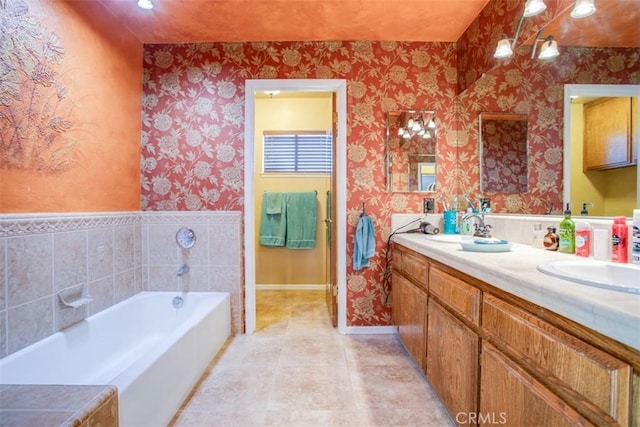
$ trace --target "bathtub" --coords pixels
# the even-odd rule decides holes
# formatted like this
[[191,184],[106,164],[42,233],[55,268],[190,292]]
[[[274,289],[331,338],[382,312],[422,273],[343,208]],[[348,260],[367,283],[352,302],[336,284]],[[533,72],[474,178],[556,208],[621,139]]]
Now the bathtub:
[[[24,384],[115,385],[118,389],[120,426],[162,426],[167,425],[205,369],[230,335],[230,298],[228,293],[198,292],[181,293],[173,292],[142,292],[76,324],[0,360],[0,384]],[[177,296],[181,296],[184,302],[181,308],[174,308],[172,301]]]

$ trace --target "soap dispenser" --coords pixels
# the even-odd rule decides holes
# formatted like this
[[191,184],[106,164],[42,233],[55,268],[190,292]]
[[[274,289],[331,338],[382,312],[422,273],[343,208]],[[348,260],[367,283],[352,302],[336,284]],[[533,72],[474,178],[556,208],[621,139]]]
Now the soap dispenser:
[[559,227],[558,233],[559,237],[559,242],[558,251],[566,253],[575,253],[575,224],[571,218],[570,203],[566,203],[566,208],[564,212],[564,219],[560,222]]

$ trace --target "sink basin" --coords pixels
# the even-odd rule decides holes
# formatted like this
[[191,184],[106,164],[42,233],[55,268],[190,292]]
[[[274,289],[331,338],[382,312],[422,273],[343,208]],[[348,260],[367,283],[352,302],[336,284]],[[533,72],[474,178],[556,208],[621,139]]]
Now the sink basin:
[[636,266],[627,264],[619,264],[607,262],[591,260],[587,261],[573,260],[563,260],[561,261],[551,261],[538,264],[537,269],[541,272],[556,277],[582,284],[631,293],[640,294],[640,266]]
[[471,236],[466,235],[454,234],[437,234],[435,235],[426,235],[427,239],[432,241],[444,243],[460,243],[464,239],[471,239]]

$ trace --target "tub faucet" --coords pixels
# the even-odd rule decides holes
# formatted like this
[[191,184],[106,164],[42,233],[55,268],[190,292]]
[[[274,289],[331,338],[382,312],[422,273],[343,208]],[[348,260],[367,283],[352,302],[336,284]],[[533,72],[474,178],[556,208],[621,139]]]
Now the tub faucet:
[[479,221],[476,223],[474,223],[474,230],[475,230],[473,235],[476,237],[482,237],[487,238],[491,237],[490,229],[492,228],[491,225],[484,223],[484,215],[480,214],[471,213],[467,213],[461,218],[464,220],[468,220],[475,217]]
[[177,272],[177,276],[180,277],[181,277],[186,274],[189,273],[190,269],[190,267],[186,264],[182,264],[184,265],[180,266]]

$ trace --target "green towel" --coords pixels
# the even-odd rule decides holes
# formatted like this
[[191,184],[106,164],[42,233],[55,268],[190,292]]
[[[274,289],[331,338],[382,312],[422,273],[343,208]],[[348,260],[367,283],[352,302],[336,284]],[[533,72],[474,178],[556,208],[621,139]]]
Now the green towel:
[[280,192],[266,192],[263,196],[266,200],[266,214],[278,214],[282,213],[282,209],[284,204],[284,194]]
[[[281,247],[285,245],[286,229],[287,224],[286,221],[285,197],[282,196],[282,193],[263,193],[260,229],[260,236],[259,240],[261,245],[266,246],[272,246]],[[270,209],[277,210],[277,202],[278,198],[280,202],[280,213],[268,213]],[[274,194],[281,194],[281,197],[270,197]]]
[[314,192],[302,192],[298,193],[286,193],[286,247],[292,249],[311,249],[315,247],[316,239],[317,215],[317,194]]

